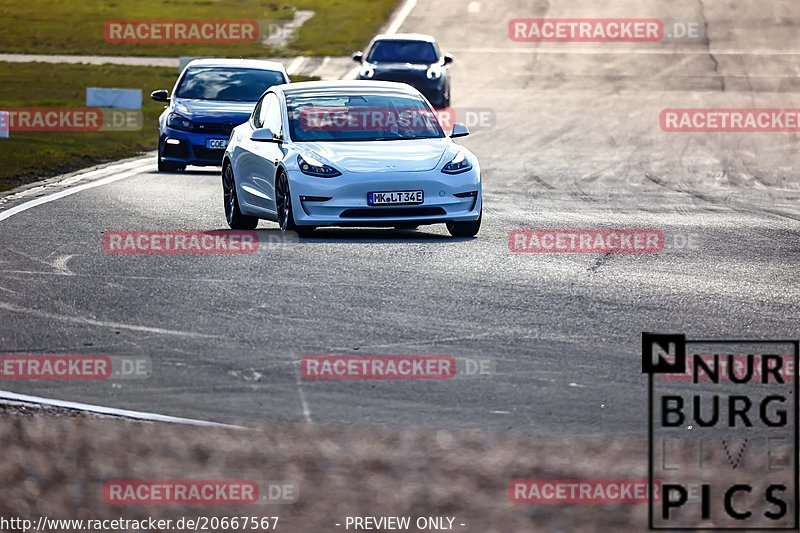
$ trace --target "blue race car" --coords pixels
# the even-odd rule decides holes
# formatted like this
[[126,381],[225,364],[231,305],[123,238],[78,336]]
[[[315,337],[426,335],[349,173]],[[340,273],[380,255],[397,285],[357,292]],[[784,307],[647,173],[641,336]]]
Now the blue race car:
[[169,103],[159,118],[158,169],[162,172],[176,172],[185,170],[187,165],[202,166],[220,166],[233,128],[248,120],[257,102],[265,91],[271,87],[290,82],[285,69],[280,63],[259,60],[227,59],[200,59],[189,62],[177,80],[171,99],[167,90],[159,90],[150,94],[154,101]]

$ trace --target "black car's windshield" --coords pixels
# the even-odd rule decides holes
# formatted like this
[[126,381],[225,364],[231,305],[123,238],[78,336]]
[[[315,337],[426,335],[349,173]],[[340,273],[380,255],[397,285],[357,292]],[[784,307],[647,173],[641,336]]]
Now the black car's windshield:
[[367,62],[378,63],[384,62],[389,63],[431,64],[438,61],[438,54],[436,48],[433,43],[422,41],[386,40],[382,40],[374,43],[367,58]]
[[256,102],[267,89],[274,85],[279,85],[285,82],[283,74],[279,72],[256,69],[209,67],[195,67],[188,70],[182,80],[176,92],[177,98],[207,100],[243,102]]
[[422,98],[404,95],[375,95],[363,94],[341,95],[294,95],[288,94],[286,98],[290,132],[293,140],[298,141],[382,141],[436,138],[441,138],[445,136],[437,117]]

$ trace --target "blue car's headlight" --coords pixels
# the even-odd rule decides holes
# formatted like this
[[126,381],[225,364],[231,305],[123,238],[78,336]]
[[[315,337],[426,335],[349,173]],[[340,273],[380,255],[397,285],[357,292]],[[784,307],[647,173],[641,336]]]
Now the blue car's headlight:
[[298,155],[297,162],[301,172],[308,175],[317,177],[330,178],[340,176],[342,173],[334,168],[308,156],[305,157]]
[[167,119],[167,125],[172,128],[180,130],[191,131],[193,130],[193,123],[188,119],[176,113],[171,113]]
[[449,174],[459,174],[470,170],[473,168],[472,164],[464,151],[462,149],[454,158],[442,168],[442,172]]

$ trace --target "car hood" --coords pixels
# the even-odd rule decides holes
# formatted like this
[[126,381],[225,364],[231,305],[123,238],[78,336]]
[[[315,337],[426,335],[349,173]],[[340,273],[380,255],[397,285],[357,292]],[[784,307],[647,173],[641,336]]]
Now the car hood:
[[429,171],[438,167],[445,153],[454,152],[451,139],[446,137],[438,139],[428,139],[389,141],[345,142],[313,142],[303,143],[301,153],[307,150],[311,156],[318,158],[340,170],[354,173],[395,172],[416,172]]
[[231,122],[235,124],[240,124],[247,121],[257,102],[234,102],[180,99],[173,100],[173,110],[183,116],[195,122]]

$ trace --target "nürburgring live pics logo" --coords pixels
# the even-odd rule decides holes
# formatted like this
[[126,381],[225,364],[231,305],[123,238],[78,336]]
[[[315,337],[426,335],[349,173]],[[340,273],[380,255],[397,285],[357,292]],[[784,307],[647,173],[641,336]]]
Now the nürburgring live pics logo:
[[643,333],[643,373],[648,374],[648,442],[650,495],[656,482],[661,485],[662,498],[649,501],[649,529],[654,530],[798,530],[798,361],[799,341],[792,340],[687,340],[685,336]]

